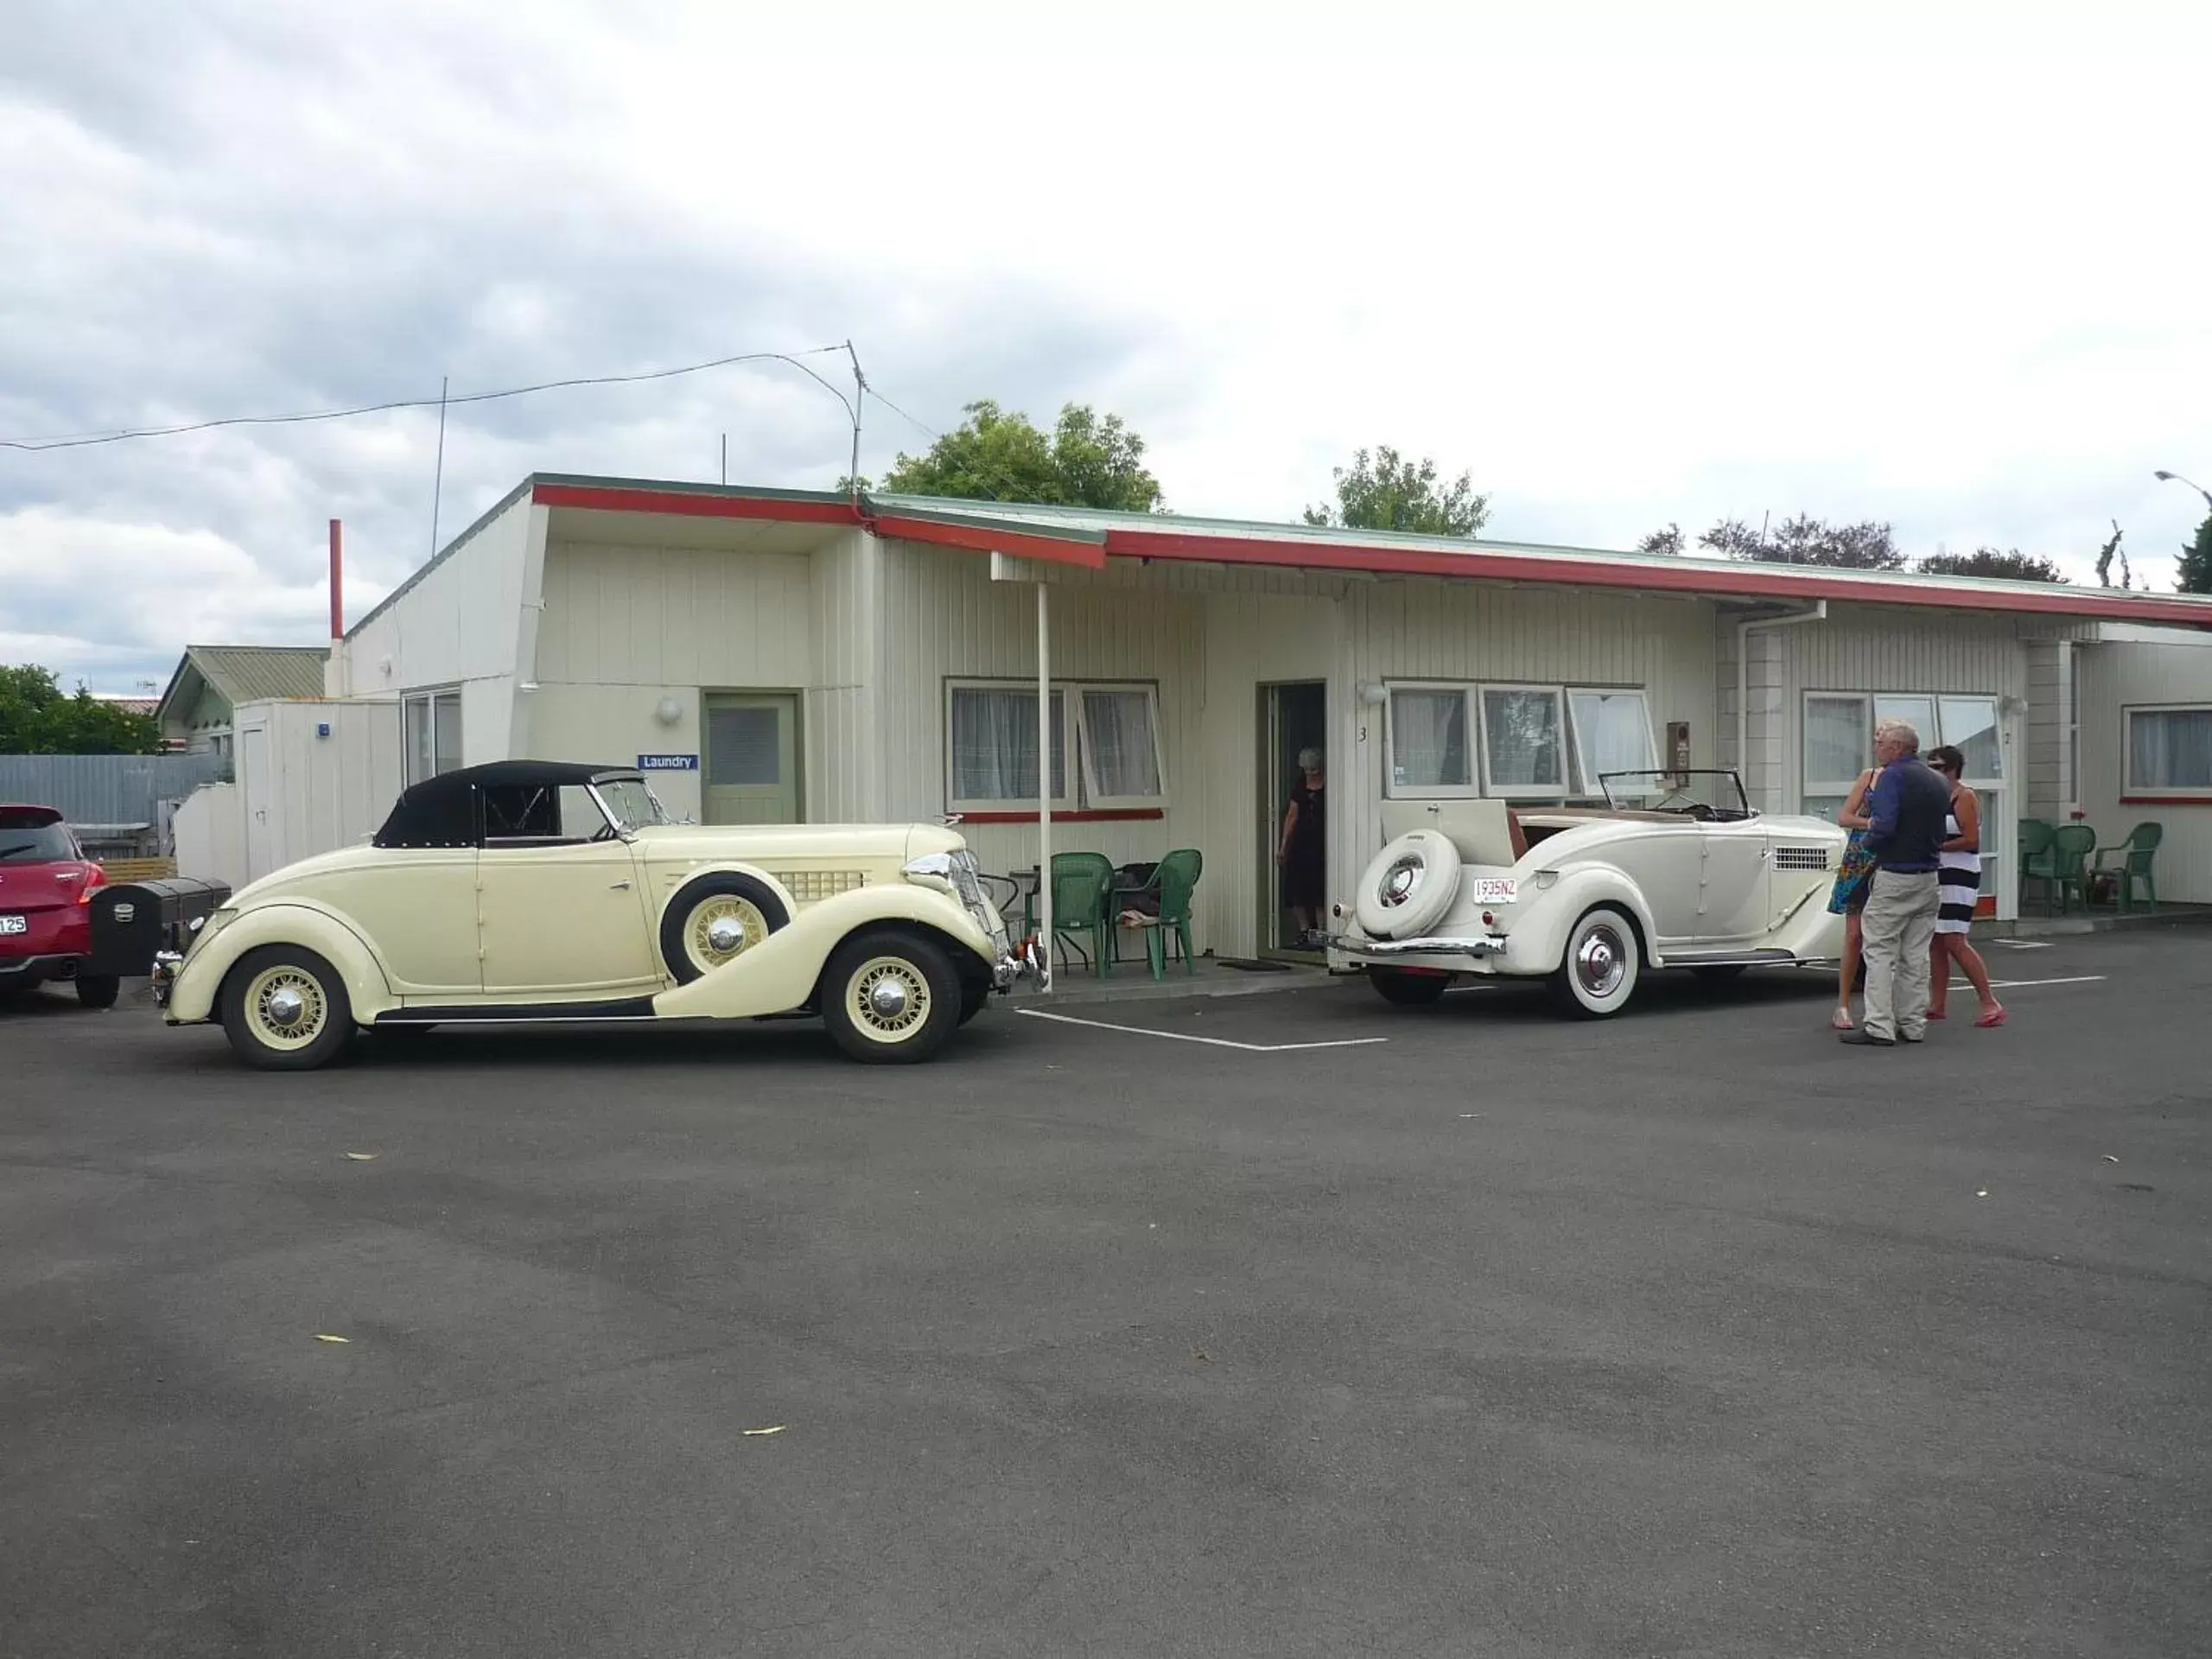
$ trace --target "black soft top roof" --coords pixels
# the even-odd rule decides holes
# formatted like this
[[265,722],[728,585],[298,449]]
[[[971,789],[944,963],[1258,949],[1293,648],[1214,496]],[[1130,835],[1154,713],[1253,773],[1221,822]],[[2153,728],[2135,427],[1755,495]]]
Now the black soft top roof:
[[474,846],[480,835],[480,798],[487,790],[513,788],[553,788],[642,776],[633,769],[583,763],[517,760],[493,762],[446,772],[404,789],[372,843],[380,848]]

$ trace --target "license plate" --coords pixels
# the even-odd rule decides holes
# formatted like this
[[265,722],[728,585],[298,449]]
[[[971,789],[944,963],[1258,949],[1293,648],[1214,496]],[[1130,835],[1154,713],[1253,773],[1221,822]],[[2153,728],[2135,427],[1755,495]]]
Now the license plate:
[[1510,903],[1516,901],[1517,880],[1507,878],[1477,878],[1472,884],[1472,899],[1478,903]]
[[0,936],[22,935],[29,931],[28,917],[17,914],[0,914]]

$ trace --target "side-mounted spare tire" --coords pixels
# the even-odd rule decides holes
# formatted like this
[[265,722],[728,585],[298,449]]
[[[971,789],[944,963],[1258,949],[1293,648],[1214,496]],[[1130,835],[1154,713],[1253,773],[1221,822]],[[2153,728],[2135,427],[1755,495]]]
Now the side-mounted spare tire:
[[1371,938],[1412,938],[1441,921],[1456,897],[1461,874],[1459,855],[1452,842],[1440,831],[1427,829],[1410,831],[1389,843],[1363,872],[1357,887],[1355,912],[1361,927]]
[[715,872],[694,879],[679,890],[664,910],[659,929],[659,946],[664,963],[678,984],[690,983],[734,958],[790,923],[789,911],[773,889],[756,878],[733,872]]

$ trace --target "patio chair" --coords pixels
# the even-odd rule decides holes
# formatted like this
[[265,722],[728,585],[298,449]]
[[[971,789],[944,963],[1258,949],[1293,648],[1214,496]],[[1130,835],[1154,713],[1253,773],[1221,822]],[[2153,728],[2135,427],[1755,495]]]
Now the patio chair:
[[1155,869],[1149,889],[1158,899],[1157,913],[1130,916],[1130,924],[1143,928],[1148,963],[1154,980],[1164,979],[1167,938],[1172,934],[1177,938],[1187,974],[1196,974],[1191,917],[1195,891],[1203,869],[1203,857],[1197,849],[1182,849],[1168,852]]
[[1110,889],[1113,875],[1113,862],[1102,854],[1084,852],[1054,854],[1052,862],[1052,928],[1057,940],[1073,946],[1074,938],[1089,934],[1090,963],[1097,977],[1105,978],[1109,971],[1111,941]]
[[2051,822],[2037,818],[2022,818],[2018,821],[2018,849],[2020,861],[2020,895],[2023,905],[2026,903],[2027,886],[2031,880],[2043,883],[2044,908],[2050,907],[2050,883],[2055,879],[2050,857],[2056,826]]
[[[2154,856],[2163,837],[2163,825],[2156,821],[2137,823],[2125,840],[2115,846],[2094,849],[2093,861],[2085,875],[2085,904],[2102,877],[2113,877],[2118,910],[2124,913],[2133,909],[2133,888],[2140,880],[2150,908],[2155,911],[2157,901],[2152,869]],[[2107,865],[2108,855],[2120,855],[2117,864]]]
[[2087,861],[2096,843],[2096,831],[2087,823],[2070,823],[2056,828],[2048,858],[2049,874],[2046,879],[2056,886],[2061,915],[2069,912],[2072,899],[2078,895],[2087,899],[2083,884]]

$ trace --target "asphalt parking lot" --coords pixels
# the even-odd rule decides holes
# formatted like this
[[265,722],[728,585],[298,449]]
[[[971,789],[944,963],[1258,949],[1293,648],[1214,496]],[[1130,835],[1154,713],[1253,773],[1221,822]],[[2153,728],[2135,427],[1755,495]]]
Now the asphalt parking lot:
[[1662,979],[1626,1018],[1564,1024],[1524,990],[1474,990],[1427,1011],[1391,1010],[1357,985],[1224,1000],[1058,1007],[1081,1024],[994,1011],[935,1066],[876,1071],[844,1064],[812,1027],[478,1036],[445,1032],[302,1078],[240,1071],[215,1031],[168,1032],[143,1006],[89,1015],[60,995],[0,1013],[0,1655],[14,1656],[938,1655],[2202,1655],[2212,1647],[2212,931],[2165,931],[1989,950],[2014,1016],[1996,1032],[1954,1018],[1918,1050],[1847,1051],[1826,1033],[1823,980],[1758,974],[1724,988]]

